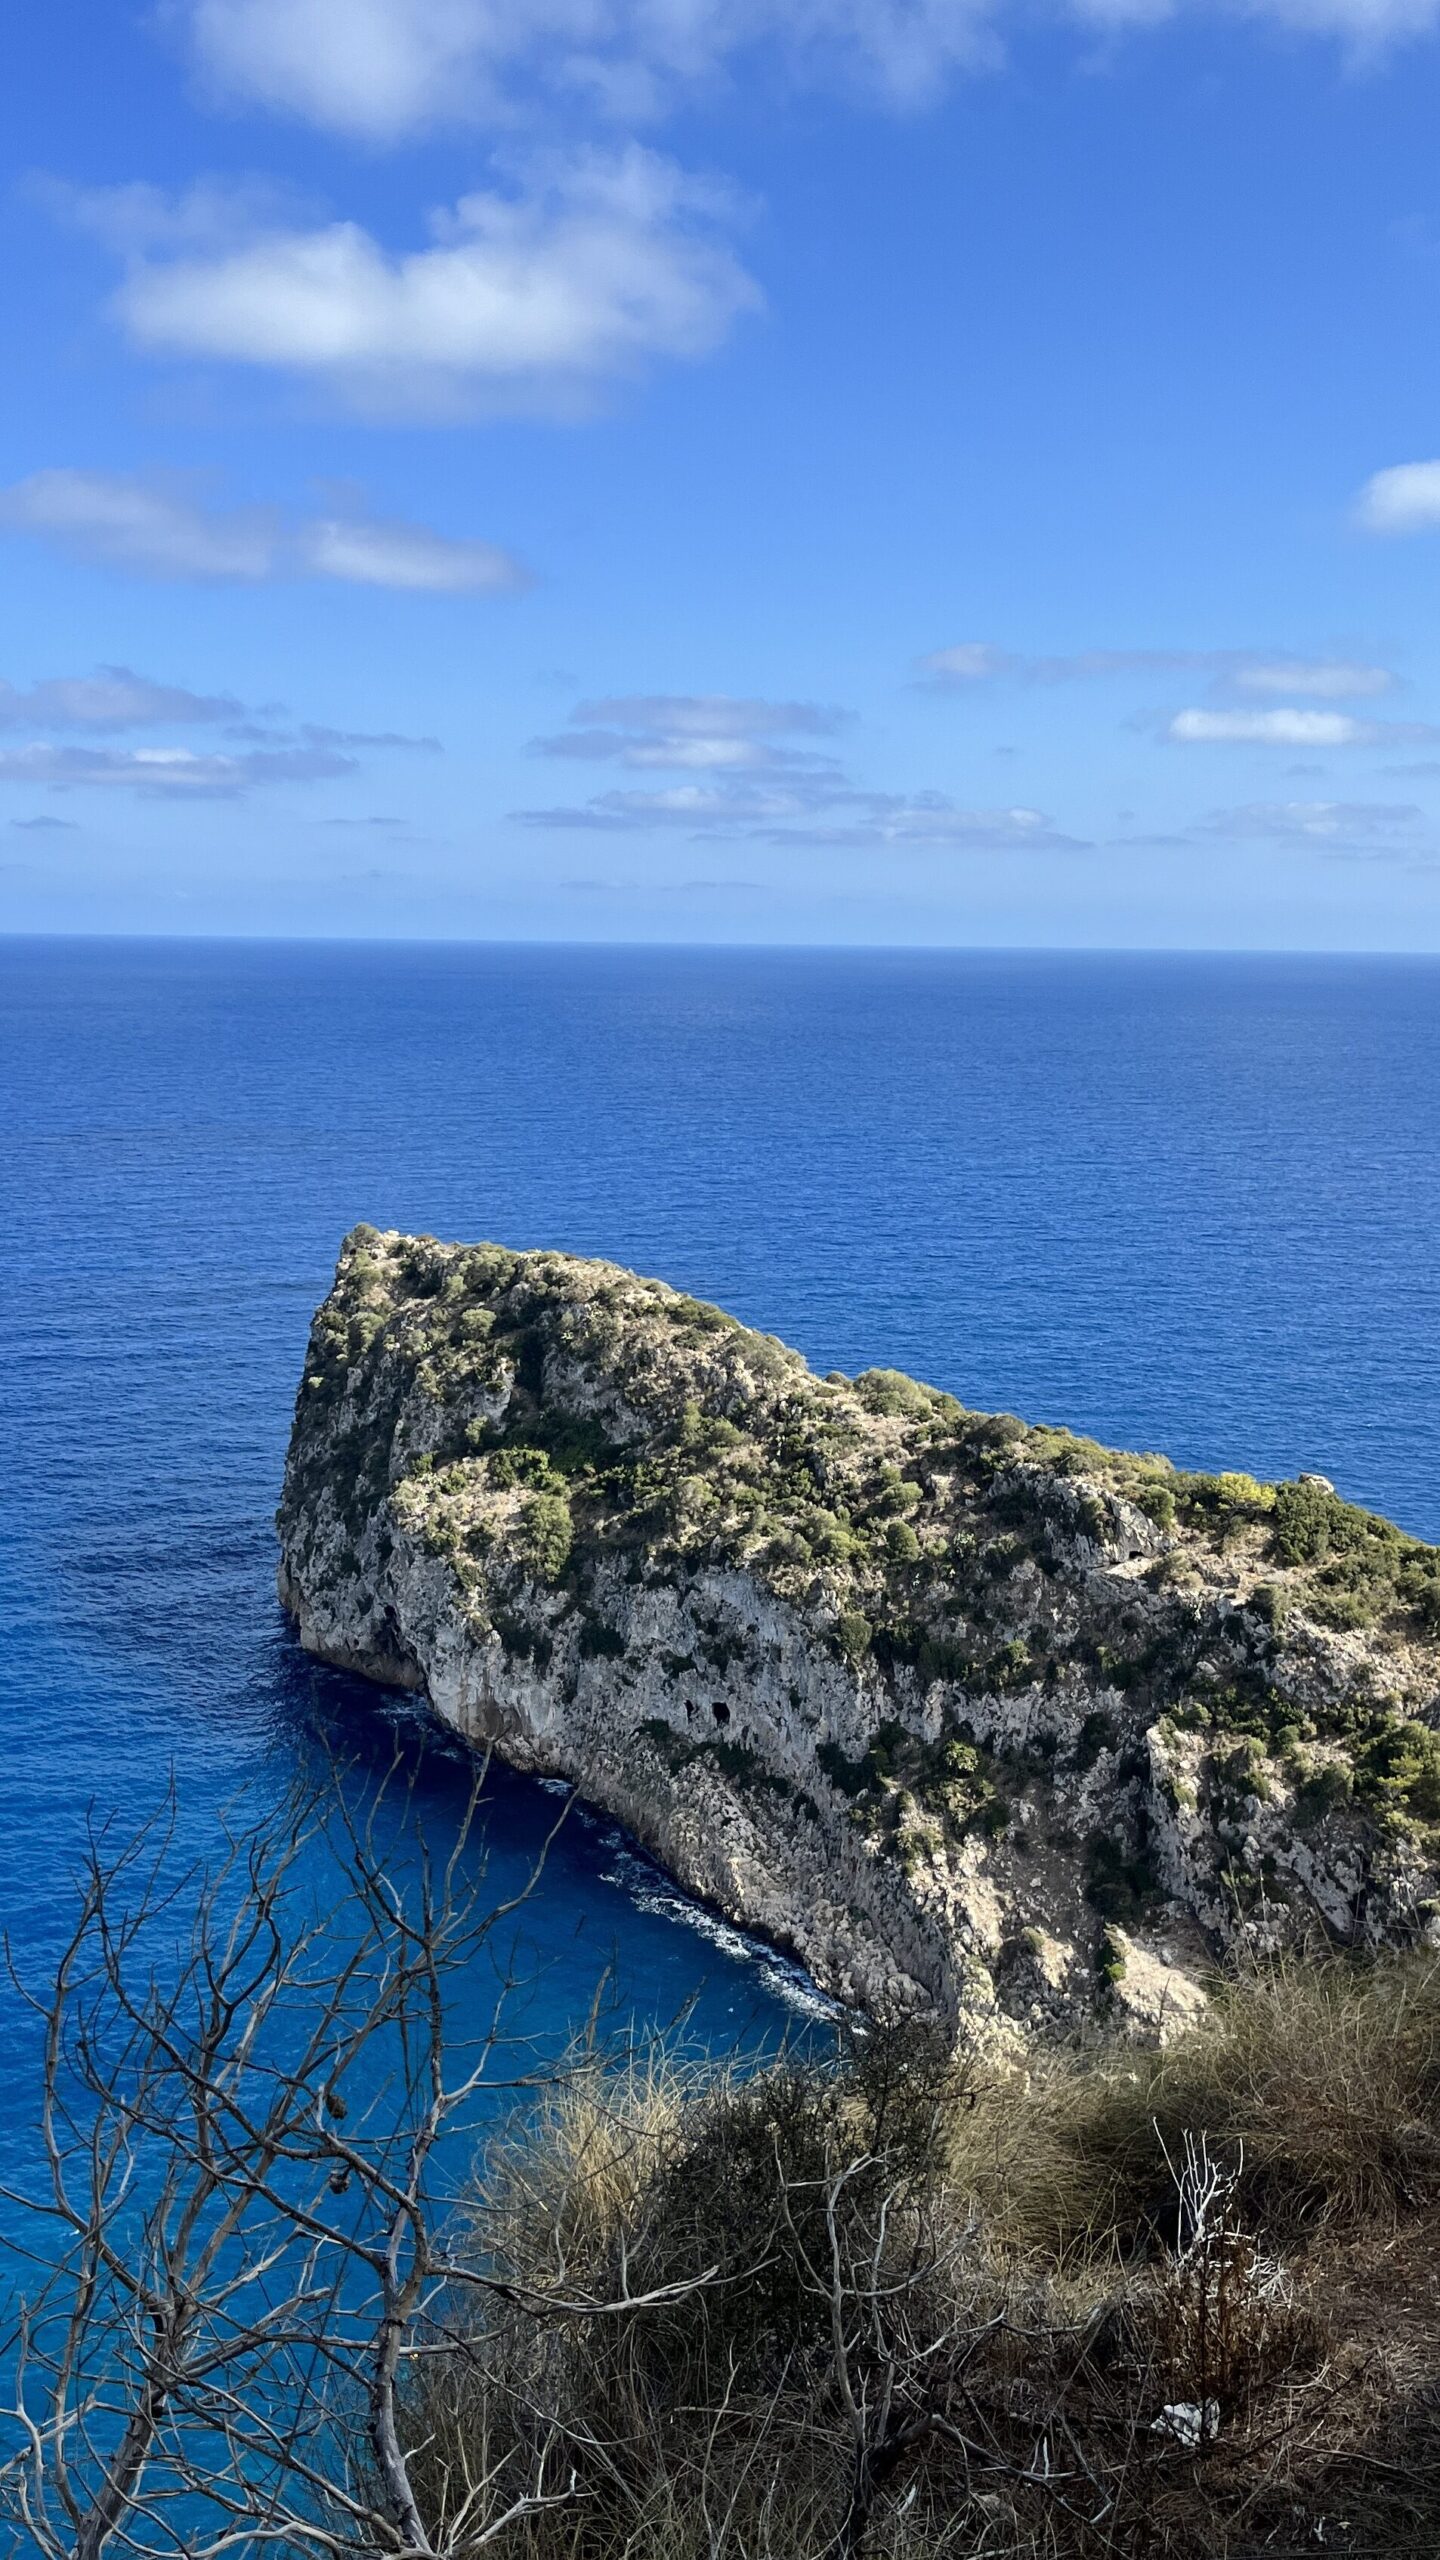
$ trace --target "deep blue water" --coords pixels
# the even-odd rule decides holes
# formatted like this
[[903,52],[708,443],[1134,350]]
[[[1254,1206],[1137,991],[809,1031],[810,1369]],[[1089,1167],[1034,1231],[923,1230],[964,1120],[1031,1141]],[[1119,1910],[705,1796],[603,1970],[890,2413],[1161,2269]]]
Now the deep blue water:
[[[27,941],[0,942],[0,1053],[6,1125],[3,1262],[9,1309],[0,1379],[0,1675],[5,1680],[0,1922],[39,1971],[60,1932],[85,1808],[139,1818],[176,1773],[185,1845],[203,1855],[236,1788],[272,1801],[320,1726],[371,1762],[391,1748],[383,1700],[301,1658],[274,1603],[271,1519],[308,1318],[353,1221],[602,1254],[662,1275],[797,1343],[818,1367],[903,1366],[962,1396],[1200,1463],[1278,1474],[1313,1466],[1418,1532],[1440,1538],[1436,1373],[1440,1172],[1440,962],[1391,960],[713,952]],[[552,2024],[580,2017],[608,1960],[620,2010],[663,2022],[694,2000],[696,2029],[714,2041],[774,2032],[792,2012],[777,1974],[689,1924],[603,1826],[567,1826],[524,1923],[539,2008]],[[497,1883],[520,1874],[555,1809],[552,1797],[502,1778],[487,1827]],[[10,2176],[33,2146],[29,2044],[9,2029],[0,2144]],[[443,1831],[465,1788],[454,1754],[430,1752],[419,1777],[429,1816]]]

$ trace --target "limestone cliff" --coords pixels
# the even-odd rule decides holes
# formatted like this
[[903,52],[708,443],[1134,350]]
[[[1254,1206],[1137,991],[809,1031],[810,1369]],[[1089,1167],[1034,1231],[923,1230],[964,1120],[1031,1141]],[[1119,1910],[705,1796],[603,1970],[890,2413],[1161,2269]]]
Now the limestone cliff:
[[1402,1942],[1432,1927],[1440,1866],[1440,1553],[1341,1501],[1320,1478],[1268,1487],[1241,1475],[1201,1476],[960,1404],[889,1370],[818,1379],[797,1354],[693,1299],[609,1264],[356,1229],[312,1332],[280,1508],[282,1594],[310,1651],[381,1681],[424,1690],[445,1722],[526,1770],[562,1775],[628,1825],[684,1884],[795,1950],[823,1985],[862,2004],[933,2003],[953,2022],[1065,2030],[1094,2013],[1150,2034],[1192,2009],[1207,1962],[1242,1937]]

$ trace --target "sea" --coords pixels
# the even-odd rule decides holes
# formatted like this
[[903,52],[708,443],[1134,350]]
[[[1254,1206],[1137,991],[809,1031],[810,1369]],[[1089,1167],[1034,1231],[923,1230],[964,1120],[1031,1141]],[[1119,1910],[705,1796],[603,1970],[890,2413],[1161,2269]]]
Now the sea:
[[[5,1324],[0,1370],[0,1922],[21,1978],[41,1987],[69,1928],[87,1832],[122,1839],[170,1803],[177,1852],[198,1870],[318,1766],[363,1797],[398,1758],[426,1823],[453,1839],[469,1794],[469,1763],[413,1706],[306,1660],[275,1600],[273,1516],[309,1321],[353,1222],[603,1256],[660,1276],[797,1345],[819,1370],[898,1366],[984,1409],[1006,1409],[1196,1465],[1280,1476],[1311,1468],[1420,1535],[1440,1539],[1437,1388],[1440,1283],[1440,964],[1437,960],[15,939],[0,942]],[[733,2052],[805,2031],[821,2004],[791,1965],[685,1900],[610,1822],[572,1803],[505,1948],[535,2031],[562,2039],[584,2023],[603,1984],[608,2017]],[[558,1811],[554,1791],[497,1771],[471,1848],[498,1901],[528,1874]],[[36,2024],[12,1985],[0,2053],[0,2182],[23,2187],[38,2177]]]

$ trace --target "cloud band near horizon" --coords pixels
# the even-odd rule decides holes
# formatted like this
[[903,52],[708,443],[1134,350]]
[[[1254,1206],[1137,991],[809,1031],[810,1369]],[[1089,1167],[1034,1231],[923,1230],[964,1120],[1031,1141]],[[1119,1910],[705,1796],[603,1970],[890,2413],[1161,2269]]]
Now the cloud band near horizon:
[[353,511],[303,517],[269,506],[230,508],[207,505],[192,475],[116,473],[65,467],[40,470],[0,492],[0,530],[38,539],[75,560],[152,579],[257,585],[306,578],[428,595],[516,595],[534,582],[515,556],[484,540],[447,536],[426,525]]

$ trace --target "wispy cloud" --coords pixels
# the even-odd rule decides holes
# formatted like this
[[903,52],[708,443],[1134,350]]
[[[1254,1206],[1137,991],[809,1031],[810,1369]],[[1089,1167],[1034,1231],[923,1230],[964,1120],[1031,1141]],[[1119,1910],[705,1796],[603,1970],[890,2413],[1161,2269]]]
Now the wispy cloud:
[[[124,667],[107,667],[84,677],[50,677],[21,688],[0,678],[0,734],[79,731],[93,738],[123,731],[207,727],[220,732],[218,744],[201,749],[165,742],[126,747],[63,744],[39,734],[23,745],[0,747],[0,781],[50,790],[131,791],[153,799],[234,799],[266,786],[323,783],[357,773],[357,750],[440,753],[438,739],[395,731],[359,731],[311,722],[273,725],[282,706],[268,705],[258,717],[232,694],[205,694],[179,684],[158,681]],[[11,824],[43,824],[39,818]]]
[[216,88],[355,136],[388,142],[431,125],[466,119],[511,125],[537,87],[631,123],[659,113],[686,92],[710,81],[739,54],[768,46],[785,56],[791,74],[855,83],[902,106],[929,97],[955,67],[995,59],[990,0],[750,0],[548,0],[179,0],[197,61]]
[[334,816],[315,822],[327,829],[354,831],[358,830],[392,832],[404,830],[407,822],[397,817],[373,814],[366,816]]
[[37,538],[87,563],[155,579],[257,584],[288,578],[315,578],[429,594],[495,594],[518,591],[529,583],[528,574],[512,555],[485,541],[447,536],[427,526],[355,513],[303,517],[269,507],[225,508],[206,503],[193,482],[175,475],[150,477],[57,467],[37,473],[0,493],[0,527]]
[[785,701],[717,694],[713,695],[630,695],[587,700],[577,704],[571,720],[583,725],[615,724],[628,729],[663,732],[668,735],[727,735],[757,737],[791,734],[831,734],[845,726],[847,715],[835,707],[800,701]]
[[917,661],[917,673],[939,690],[964,689],[977,684],[1006,680],[1043,684],[1061,683],[1143,673],[1196,671],[1213,667],[1220,653],[1186,650],[1154,649],[1117,650],[1097,649],[1056,656],[1015,654],[990,643],[964,642],[927,653]]
[[177,724],[213,725],[242,717],[244,706],[233,697],[200,695],[181,686],[158,682],[119,666],[102,668],[91,676],[46,679],[22,690],[0,678],[0,730],[69,729],[109,731]]
[[39,538],[83,561],[163,579],[193,579],[259,583],[275,574],[281,540],[276,511],[258,508],[219,510],[202,508],[178,482],[63,468],[40,471],[0,493],[0,526]]
[[1215,811],[1191,830],[1191,844],[1201,845],[1219,838],[1238,845],[1272,845],[1298,853],[1307,852],[1327,862],[1390,865],[1422,877],[1440,872],[1440,842],[1428,814],[1415,804],[1317,800],[1252,803]]
[[1397,680],[1392,669],[1362,661],[1240,649],[1210,650],[1159,648],[1124,650],[1096,649],[1064,655],[1040,656],[1009,653],[989,643],[971,642],[932,652],[917,662],[922,681],[940,691],[956,691],[1003,680],[1041,686],[1149,675],[1207,674],[1215,691],[1229,697],[1265,697],[1279,694],[1333,700],[1375,697],[1392,689]]
[[49,173],[33,172],[23,183],[26,198],[58,223],[84,232],[127,262],[151,255],[220,254],[241,238],[297,227],[316,219],[323,210],[311,196],[263,178],[229,176],[201,177],[178,191],[140,180],[86,187]]
[[328,749],[308,747],[233,755],[164,747],[115,750],[37,744],[0,751],[0,782],[63,789],[131,790],[151,799],[234,799],[261,785],[319,782],[351,774],[358,769],[354,759]]
[[1223,711],[1189,707],[1166,721],[1162,734],[1174,743],[1209,745],[1254,745],[1270,748],[1330,749],[1380,745],[1424,744],[1440,738],[1440,727],[1425,723],[1371,721],[1338,712],[1288,707],[1269,710]]
[[1426,826],[1424,811],[1413,804],[1310,800],[1259,802],[1216,811],[1201,823],[1200,832],[1240,841],[1263,839],[1288,843],[1329,845],[1366,839],[1405,837]]
[[123,667],[108,667],[84,677],[48,678],[22,689],[0,678],[0,732],[72,730],[103,732],[183,726],[222,727],[227,741],[251,748],[317,752],[369,749],[441,752],[437,738],[390,731],[350,731],[308,722],[282,728],[247,714],[245,705],[231,695],[204,695],[179,685],[156,681]]
[[111,308],[131,342],[147,352],[264,367],[325,386],[347,405],[388,414],[453,416],[481,408],[562,410],[590,404],[597,390],[661,358],[695,359],[710,353],[761,295],[721,233],[729,200],[656,154],[634,146],[530,162],[508,192],[475,192],[431,219],[429,245],[395,253],[353,221],[297,224],[258,218],[248,197],[236,199],[233,238],[216,239],[214,199],[207,199],[208,245],[197,248],[183,197],[167,236],[152,207],[138,237],[133,189],[86,195],[72,208],[89,229],[107,237],[127,269]]
[[926,653],[916,661],[916,672],[939,690],[960,689],[1019,674],[1039,662],[1026,660],[992,644],[977,641],[960,643]]
[[1440,459],[1392,466],[1375,473],[1362,488],[1356,506],[1357,519],[1366,530],[1384,534],[1404,534],[1433,530],[1440,526]]
[[669,770],[692,777],[655,789],[609,789],[583,803],[513,811],[518,822],[537,828],[614,833],[681,830],[693,836],[745,838],[781,845],[1073,849],[1078,841],[1058,833],[1049,819],[1030,808],[966,808],[942,793],[897,794],[870,790],[852,781],[833,755],[789,743],[795,737],[829,737],[845,725],[846,715],[834,706],[723,695],[635,695],[584,701],[575,706],[568,730],[532,741],[532,750],[549,758],[617,763],[630,770]]
[[417,736],[404,733],[347,731],[306,722],[292,729],[279,729],[260,722],[247,720],[227,727],[226,738],[242,744],[264,747],[364,748],[409,750],[433,754],[441,752],[439,739],[429,735]]
[[[1255,21],[1268,21],[1290,35],[1332,40],[1352,67],[1370,66],[1399,47],[1432,34],[1440,20],[1436,0],[1252,0],[1244,15]],[[1115,34],[1134,34],[1181,16],[1185,0],[1068,0],[1072,15]],[[1216,15],[1230,15],[1226,0],[1201,0],[1201,7]]]
[[725,781],[717,783],[679,783],[656,790],[611,789],[583,803],[520,810],[510,813],[520,824],[547,829],[611,832],[638,832],[678,828],[698,833],[757,833],[778,825],[802,822],[819,808],[846,797],[844,785],[818,792],[791,784]]
[[531,584],[529,575],[512,555],[482,540],[444,536],[430,528],[400,521],[334,516],[314,519],[296,528],[293,553],[299,568],[315,577],[405,592],[456,595],[512,592]]
[[580,730],[532,740],[530,752],[555,759],[573,761],[617,761],[632,770],[711,770],[720,768],[771,771],[833,765],[834,760],[758,738],[718,734],[689,736],[642,735],[618,731]]
[[1360,720],[1347,714],[1286,707],[1263,711],[1214,711],[1197,708],[1182,710],[1167,722],[1164,734],[1174,742],[1188,744],[1244,744],[1291,748],[1336,748],[1373,742],[1378,733],[1377,724]]
[[512,812],[521,823],[546,830],[633,833],[679,830],[691,836],[755,840],[782,846],[877,848],[902,845],[960,850],[1080,850],[1080,840],[1061,834],[1043,813],[1026,808],[970,809],[939,793],[889,794],[818,781],[806,787],[752,783],[680,784],[654,791],[609,790],[579,807],[567,806]]
[[832,803],[819,822],[799,829],[779,827],[770,830],[770,842],[799,845],[807,842],[860,849],[905,846],[963,851],[1077,852],[1088,849],[1085,840],[1061,832],[1046,814],[1025,806],[978,808],[963,806],[943,793],[887,794],[857,790]]
[[[512,124],[540,91],[631,120],[660,112],[750,56],[752,73],[856,88],[869,100],[912,108],[933,96],[958,71],[996,64],[1013,10],[1004,0],[172,0],[202,73],[217,90],[370,141],[392,142],[436,124],[467,120]],[[1256,0],[1249,14],[1297,32],[1338,42],[1348,54],[1368,58],[1434,29],[1436,0]],[[1069,0],[1070,14],[1084,26],[1137,37],[1178,12],[1179,0]]]
[[612,761],[632,770],[785,772],[807,770],[839,772],[833,757],[783,743],[787,736],[829,735],[842,725],[842,714],[816,704],[718,696],[618,696],[577,705],[567,730],[531,741],[531,753],[564,761]]
[[1392,669],[1353,661],[1280,657],[1240,662],[1230,670],[1228,682],[1238,693],[1261,696],[1285,694],[1329,700],[1361,699],[1383,695],[1398,682]]

